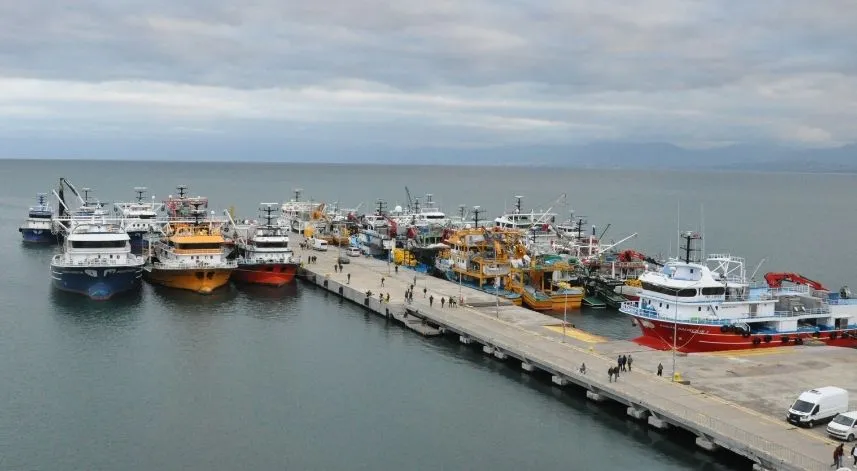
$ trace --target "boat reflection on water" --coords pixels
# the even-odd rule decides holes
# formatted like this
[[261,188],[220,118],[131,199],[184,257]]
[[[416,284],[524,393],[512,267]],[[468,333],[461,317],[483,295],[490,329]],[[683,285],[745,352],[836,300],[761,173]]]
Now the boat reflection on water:
[[238,292],[251,298],[266,299],[272,299],[276,300],[294,298],[299,294],[297,283],[291,283],[280,286],[271,286],[269,285],[236,283],[233,288]]
[[188,290],[178,289],[153,284],[148,285],[154,295],[162,302],[166,305],[187,308],[193,308],[192,311],[203,311],[214,306],[219,308],[229,307],[223,302],[232,301],[237,297],[238,293],[231,284],[227,284],[204,295]]
[[117,294],[107,303],[89,298],[75,293],[53,289],[49,291],[52,304],[57,308],[55,312],[67,318],[83,322],[108,320],[112,321],[127,321],[136,318],[143,298],[142,290],[132,290]]

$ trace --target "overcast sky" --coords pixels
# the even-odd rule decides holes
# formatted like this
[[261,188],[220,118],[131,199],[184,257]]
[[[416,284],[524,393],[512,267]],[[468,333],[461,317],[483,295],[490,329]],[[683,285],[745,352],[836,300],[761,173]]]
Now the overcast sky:
[[806,0],[698,1],[652,0],[589,2],[550,0],[252,0],[234,3],[221,0],[136,0],[0,1],[0,140],[39,142],[39,146],[15,147],[19,154],[81,153],[101,142],[128,142],[137,147],[156,142],[212,143],[249,139],[267,142],[269,153],[280,143],[300,143],[310,155],[314,146],[336,145],[370,149],[588,143],[593,141],[666,142],[688,147],[708,147],[739,143],[827,147],[857,142],[857,3],[853,0]]

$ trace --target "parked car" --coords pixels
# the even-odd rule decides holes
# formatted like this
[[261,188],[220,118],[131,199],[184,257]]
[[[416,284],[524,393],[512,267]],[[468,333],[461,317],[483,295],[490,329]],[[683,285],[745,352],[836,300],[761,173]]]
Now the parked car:
[[350,263],[350,259],[346,256],[342,256],[340,255],[337,260],[338,263],[341,264],[348,264]]
[[351,246],[346,250],[346,255],[350,257],[358,257],[362,254],[361,253],[360,249],[357,247]]
[[850,411],[852,412],[840,413],[827,425],[827,432],[830,436],[847,441],[853,441],[857,435],[857,411]]

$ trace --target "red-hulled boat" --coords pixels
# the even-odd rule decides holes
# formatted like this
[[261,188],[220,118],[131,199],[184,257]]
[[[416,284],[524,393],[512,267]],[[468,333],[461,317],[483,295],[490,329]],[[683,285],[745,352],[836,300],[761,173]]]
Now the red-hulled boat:
[[[702,237],[695,233],[683,233],[685,257],[668,262],[658,271],[647,271],[639,277],[642,287],[639,301],[623,303],[620,311],[634,317],[644,335],[634,340],[639,344],[663,350],[675,349],[684,352],[700,352],[760,348],[800,344],[813,339],[835,346],[857,347],[857,302],[845,296],[838,296],[796,277],[786,278],[799,283],[789,287],[777,286],[752,287],[746,280],[744,259],[723,254],[711,254],[703,264],[693,259],[693,244]],[[777,276],[767,276],[767,280],[783,280]]]
[[293,281],[297,272],[298,264],[294,259],[293,252],[289,246],[288,228],[276,224],[274,212],[277,204],[263,204],[262,209],[265,220],[264,224],[253,223],[242,227],[236,225],[236,238],[237,266],[232,275],[232,279],[240,283],[247,283],[274,286],[282,286]]

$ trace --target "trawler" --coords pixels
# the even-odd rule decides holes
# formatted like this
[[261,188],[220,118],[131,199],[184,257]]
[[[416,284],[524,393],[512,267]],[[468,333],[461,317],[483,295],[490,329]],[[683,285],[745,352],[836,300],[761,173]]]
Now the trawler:
[[509,289],[509,276],[511,272],[511,262],[507,247],[514,247],[521,236],[519,232],[496,229],[489,230],[478,226],[478,221],[474,228],[455,231],[444,243],[450,248],[443,250],[435,260],[435,267],[449,280],[508,300],[517,305],[521,305],[521,295]]
[[132,250],[136,253],[142,253],[146,248],[147,244],[146,235],[152,233],[159,231],[165,221],[158,220],[158,212],[165,204],[155,202],[153,196],[150,202],[145,201],[145,194],[147,190],[145,187],[135,187],[134,190],[137,196],[135,202],[124,202],[114,203],[114,211],[120,215],[123,228],[128,233]]
[[237,225],[230,219],[235,230],[235,235],[237,254],[237,267],[231,277],[235,282],[276,286],[282,286],[293,281],[299,265],[293,258],[293,252],[289,245],[288,229],[277,224],[275,213],[276,203],[263,203],[261,209],[265,223],[253,223],[243,227]]
[[164,226],[162,238],[149,244],[149,262],[144,268],[144,278],[149,282],[169,287],[189,290],[205,294],[227,284],[231,275],[237,264],[234,260],[228,260],[225,251],[225,241],[220,229],[221,223],[208,218],[205,210],[201,208],[204,201],[196,200],[188,203],[193,207],[189,215],[192,220],[172,219]]
[[131,253],[129,237],[119,225],[107,223],[103,218],[93,218],[88,221],[74,220],[70,222],[62,247],[62,252],[51,259],[51,276],[54,286],[58,289],[85,295],[94,300],[105,300],[115,295],[139,287],[144,259]]
[[644,334],[635,342],[655,348],[694,352],[762,348],[800,344],[813,340],[836,346],[857,347],[857,305],[844,288],[837,297],[817,285],[807,284],[754,286],[747,281],[744,259],[727,254],[712,254],[707,256],[704,263],[700,262],[699,250],[694,246],[703,236],[693,232],[681,233],[684,257],[667,262],[659,270],[647,271],[639,277],[642,287],[637,301],[623,303],[620,311],[634,318]]
[[19,227],[19,231],[22,235],[23,241],[27,243],[38,244],[55,244],[57,241],[57,236],[52,230],[52,226],[53,210],[47,198],[47,193],[39,193],[37,205],[29,208],[28,217],[24,223]]

